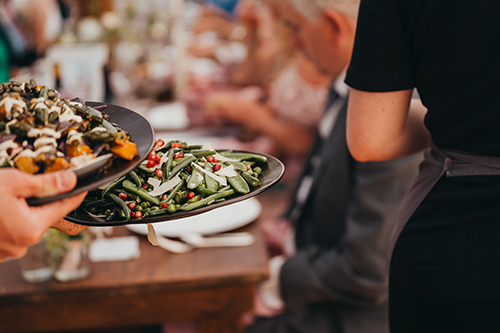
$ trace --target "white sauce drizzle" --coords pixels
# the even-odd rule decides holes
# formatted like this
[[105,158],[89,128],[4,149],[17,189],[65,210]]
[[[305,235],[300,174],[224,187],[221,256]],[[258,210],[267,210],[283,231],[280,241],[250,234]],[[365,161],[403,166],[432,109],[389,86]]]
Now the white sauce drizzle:
[[54,130],[49,128],[45,128],[41,129],[31,128],[27,135],[28,137],[32,137],[49,136],[58,139],[61,137],[61,133],[57,132]]
[[26,104],[23,100],[19,100],[12,97],[6,97],[0,101],[0,107],[4,106],[6,114],[6,118],[7,120],[11,120],[12,119],[12,115],[11,111],[13,106],[16,105],[20,106],[23,111],[26,106]]

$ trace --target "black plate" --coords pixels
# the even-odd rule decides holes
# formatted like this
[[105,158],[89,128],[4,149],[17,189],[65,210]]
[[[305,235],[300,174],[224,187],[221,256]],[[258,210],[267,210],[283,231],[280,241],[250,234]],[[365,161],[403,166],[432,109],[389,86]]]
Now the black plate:
[[[253,190],[248,194],[237,197],[218,203],[199,208],[192,211],[184,212],[180,211],[172,214],[167,214],[160,216],[148,217],[141,219],[125,221],[127,220],[107,222],[105,219],[99,218],[94,218],[80,209],[79,213],[72,212],[65,218],[69,221],[79,224],[91,226],[111,226],[131,224],[136,224],[160,222],[171,221],[199,214],[244,200],[254,196],[267,190],[277,183],[282,178],[285,169],[283,163],[274,157],[263,154],[259,154],[267,157],[267,164],[262,167],[262,172],[260,177],[261,185]],[[234,151],[237,153],[250,153],[247,151]]]
[[[96,163],[94,172],[86,173],[82,176],[78,176],[78,181],[76,186],[72,191],[50,197],[38,198],[31,198],[27,199],[28,204],[32,206],[39,205],[63,199],[88,190],[94,189],[101,185],[106,184],[128,173],[132,170],[146,158],[152,149],[155,141],[155,135],[152,126],[143,116],[136,112],[117,105],[107,104],[107,108],[102,113],[109,115],[111,122],[116,123],[120,129],[121,127],[131,135],[131,140],[136,144],[139,155],[130,161],[117,158],[113,161],[113,165],[104,172],[99,172],[100,166]],[[87,102],[87,105],[92,106],[102,105],[105,103],[93,102]]]

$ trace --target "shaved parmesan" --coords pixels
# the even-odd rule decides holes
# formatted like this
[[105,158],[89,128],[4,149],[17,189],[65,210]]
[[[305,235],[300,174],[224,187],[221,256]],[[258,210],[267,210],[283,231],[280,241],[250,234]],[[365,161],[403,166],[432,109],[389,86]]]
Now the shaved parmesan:
[[162,194],[173,188],[178,184],[182,181],[181,180],[179,176],[175,176],[175,177],[171,179],[171,180],[164,183],[160,186],[159,187],[155,187],[154,190],[150,191],[149,194],[153,196],[157,196]]
[[227,179],[223,176],[219,176],[211,172],[206,170],[198,165],[194,163],[191,164],[200,171],[204,173],[218,182],[219,182],[220,185],[225,186],[227,185]]
[[148,178],[148,181],[147,182],[152,185],[154,189],[160,186],[161,182],[161,180],[154,178]]
[[219,175],[220,176],[231,177],[235,177],[236,176],[236,172],[233,165],[229,165],[231,166],[228,166],[215,172],[215,174]]
[[[229,162],[234,161],[232,162],[241,161],[238,159],[233,159],[225,157],[221,155],[216,152],[216,154],[212,155],[215,158],[219,161],[227,161]],[[211,151],[215,151],[215,150],[208,142],[204,145],[204,149]]]

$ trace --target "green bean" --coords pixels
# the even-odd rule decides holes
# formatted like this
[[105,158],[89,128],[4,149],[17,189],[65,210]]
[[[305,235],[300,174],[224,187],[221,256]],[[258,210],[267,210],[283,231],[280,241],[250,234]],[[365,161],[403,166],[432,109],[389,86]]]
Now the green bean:
[[196,157],[192,156],[189,156],[188,158],[183,161],[179,164],[174,167],[168,177],[168,180],[172,179],[175,175],[188,166],[194,161],[196,160]]
[[144,213],[143,218],[148,217],[163,215],[166,213],[168,208],[163,208],[165,209],[150,210]]
[[141,180],[135,171],[130,171],[129,176],[131,177],[135,184],[138,188],[142,186],[142,182]]
[[104,199],[100,199],[92,201],[89,202],[84,205],[84,210],[88,210],[91,207],[97,206],[101,206],[105,204],[107,201],[107,200],[103,198]]
[[116,214],[116,211],[112,211],[110,215],[108,215],[106,219],[109,223],[111,221],[115,218]]
[[123,212],[127,221],[130,220],[130,213],[131,213],[130,209],[124,201],[114,194],[112,193],[108,193],[106,196],[113,200],[120,208]]
[[135,186],[135,184],[128,180],[124,180],[122,184],[123,188],[129,192],[138,196],[144,200],[154,205],[159,205],[159,199],[150,195],[144,188],[140,187],[139,188]]
[[162,179],[162,182],[164,182],[169,179],[169,177],[172,165],[174,153],[175,153],[176,149],[172,149],[168,151],[167,155],[167,159],[165,163],[164,170],[164,176],[165,180]]
[[178,208],[178,210],[185,211],[189,211],[208,205],[212,204],[213,202],[217,200],[234,194],[236,192],[232,189],[230,189],[231,190],[217,192],[217,193],[209,196],[203,199],[193,203],[188,203],[183,205]]

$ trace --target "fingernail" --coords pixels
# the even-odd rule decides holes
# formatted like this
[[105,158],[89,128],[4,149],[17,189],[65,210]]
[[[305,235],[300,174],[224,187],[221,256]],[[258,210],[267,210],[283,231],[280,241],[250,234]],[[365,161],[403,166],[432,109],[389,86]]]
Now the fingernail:
[[66,171],[64,172],[60,172],[56,173],[56,178],[58,189],[63,190],[68,190],[73,188],[74,186],[74,176],[72,172],[68,172]]

